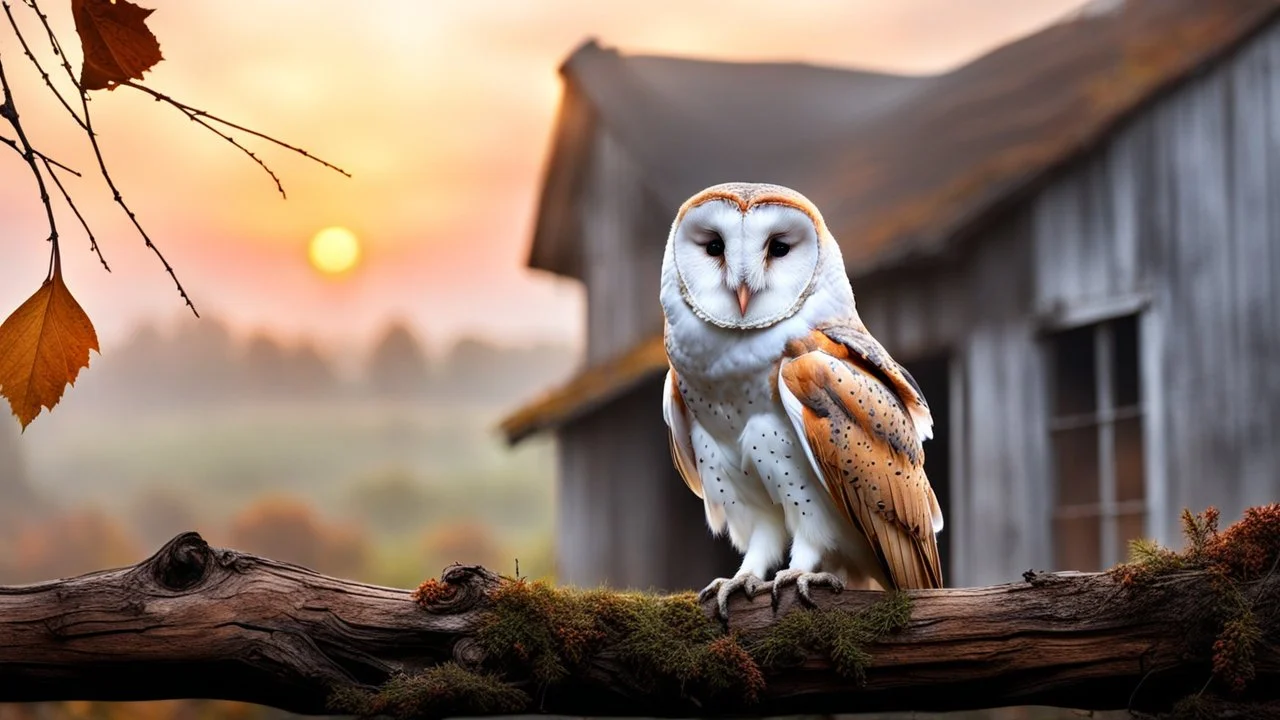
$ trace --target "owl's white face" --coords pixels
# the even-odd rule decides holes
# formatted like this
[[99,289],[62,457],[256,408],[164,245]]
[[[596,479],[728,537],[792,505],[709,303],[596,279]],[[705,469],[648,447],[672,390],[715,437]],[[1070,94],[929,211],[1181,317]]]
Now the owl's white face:
[[688,210],[672,232],[668,251],[686,290],[684,297],[697,313],[721,328],[750,329],[767,327],[793,314],[803,300],[818,269],[821,247],[817,230],[811,217],[801,210],[784,204],[764,203],[751,206],[744,214],[732,200],[712,199]]

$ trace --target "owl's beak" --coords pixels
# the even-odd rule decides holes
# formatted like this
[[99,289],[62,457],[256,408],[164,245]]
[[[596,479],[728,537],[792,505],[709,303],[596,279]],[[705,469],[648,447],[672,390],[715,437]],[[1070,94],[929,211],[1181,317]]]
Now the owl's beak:
[[741,315],[745,317],[748,304],[751,298],[751,291],[749,287],[745,282],[737,288],[737,297],[739,304]]

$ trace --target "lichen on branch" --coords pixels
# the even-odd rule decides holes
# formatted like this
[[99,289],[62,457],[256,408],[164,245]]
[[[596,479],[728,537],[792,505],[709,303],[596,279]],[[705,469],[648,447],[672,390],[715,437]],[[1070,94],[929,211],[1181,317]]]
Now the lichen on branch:
[[1173,574],[1190,571],[1202,572],[1207,576],[1215,597],[1215,605],[1220,626],[1212,648],[1212,679],[1230,694],[1242,693],[1255,677],[1254,656],[1263,636],[1253,607],[1257,597],[1249,592],[1248,584],[1265,579],[1280,565],[1280,503],[1247,508],[1240,520],[1224,530],[1219,530],[1220,512],[1213,506],[1196,515],[1185,509],[1182,515],[1183,534],[1186,542],[1183,550],[1175,551],[1148,540],[1131,542],[1129,562],[1117,566],[1109,572],[1122,586],[1131,589],[1143,587]]
[[[438,717],[459,711],[461,703],[481,712],[517,712],[529,709],[534,699],[571,680],[578,686],[595,674],[628,684],[627,693],[634,697],[680,697],[693,707],[750,708],[766,689],[765,671],[799,663],[812,654],[825,656],[839,672],[862,683],[871,657],[865,647],[908,624],[912,605],[905,594],[887,593],[883,599],[862,610],[796,608],[786,613],[775,623],[753,635],[729,631],[700,606],[694,593],[663,595],[595,589],[560,588],[543,581],[505,578],[488,594],[487,605],[473,637],[483,651],[483,659],[472,669],[451,662],[416,675],[397,676],[375,692],[341,689],[329,701],[333,710],[363,715],[383,714],[399,717]],[[452,599],[454,590],[448,583],[433,578],[421,584],[413,598],[425,608]],[[602,674],[603,665],[622,669],[621,673]]]

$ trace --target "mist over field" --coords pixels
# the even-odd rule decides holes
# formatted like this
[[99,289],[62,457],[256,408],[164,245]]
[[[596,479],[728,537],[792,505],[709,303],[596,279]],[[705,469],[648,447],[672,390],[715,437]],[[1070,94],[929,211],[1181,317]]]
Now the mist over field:
[[555,486],[551,440],[543,438],[508,450],[494,429],[502,413],[570,373],[578,361],[572,349],[556,345],[505,347],[481,340],[463,340],[433,354],[407,326],[391,321],[369,347],[322,348],[305,339],[283,340],[267,334],[234,335],[214,317],[162,327],[145,326],[94,360],[55,412],[41,418],[20,437],[13,422],[0,429],[0,583],[30,582],[138,561],[179,531],[196,530],[213,543],[306,564],[318,570],[377,583],[411,586],[453,562],[478,562],[512,573],[517,559],[525,576],[549,575]]

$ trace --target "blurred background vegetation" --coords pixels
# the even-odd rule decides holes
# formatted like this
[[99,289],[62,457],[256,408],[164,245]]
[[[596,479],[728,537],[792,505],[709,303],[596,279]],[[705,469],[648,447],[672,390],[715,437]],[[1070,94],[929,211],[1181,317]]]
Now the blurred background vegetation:
[[[0,422],[0,585],[29,583],[136,563],[180,531],[197,530],[211,543],[301,564],[331,575],[409,588],[454,562],[479,563],[502,572],[553,578],[554,462],[549,440],[507,450],[493,426],[514,399],[530,395],[570,374],[577,359],[573,349],[562,346],[502,347],[486,341],[463,340],[436,354],[403,323],[390,322],[370,347],[323,349],[306,339],[290,342],[261,332],[237,337],[216,319],[184,320],[169,328],[146,326],[98,357],[57,409],[19,435],[16,421]],[[219,702],[183,701],[167,703],[75,703],[0,706],[0,718],[258,718],[284,715],[270,709]]]
[[513,397],[527,396],[570,373],[576,358],[567,346],[499,347],[486,341],[464,340],[433,357],[405,324],[391,322],[371,347],[326,353],[307,341],[287,342],[263,333],[237,338],[215,319],[179,323],[172,332],[149,326],[94,362],[57,410],[19,436],[15,421],[0,426],[0,584],[26,583],[137,562],[179,531],[196,530],[213,543],[307,565],[323,572],[381,584],[412,586],[454,561],[482,563],[496,569],[535,577],[552,574],[553,458],[549,442],[508,451],[492,428]]

